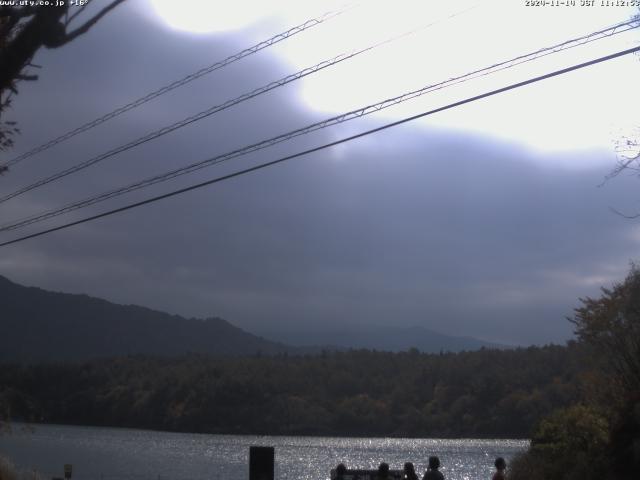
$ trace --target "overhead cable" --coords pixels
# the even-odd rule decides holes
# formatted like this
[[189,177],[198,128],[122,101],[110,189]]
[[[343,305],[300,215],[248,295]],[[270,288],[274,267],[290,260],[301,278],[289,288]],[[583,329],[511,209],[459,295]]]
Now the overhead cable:
[[504,61],[437,83],[428,85],[416,90],[355,110],[314,123],[304,127],[204,160],[138,181],[134,183],[74,202],[61,207],[43,212],[0,226],[0,232],[12,230],[36,223],[131,192],[143,188],[217,164],[255,152],[309,133],[374,113],[429,93],[485,76],[552,54],[604,38],[640,26],[637,21],[617,25],[548,47]]
[[[151,132],[134,140],[46,177],[12,192],[0,197],[0,204],[20,195],[85,169],[104,160],[194,123],[253,98],[325,69],[413,34],[420,30],[430,27],[443,21],[439,20],[381,41],[363,48],[353,50],[347,53],[343,53],[272,82],[232,99],[174,123]],[[452,18],[476,7],[471,7],[455,13],[445,19]]]
[[6,162],[0,166],[10,167],[25,159],[33,156],[54,146],[110,120],[128,111],[138,107],[162,95],[187,84],[195,80],[269,47],[334,18],[355,7],[356,4],[348,4],[340,9],[326,13],[316,18],[307,21],[241,51],[213,64],[199,70],[160,88],[150,93],[80,126],[42,144]]
[[30,234],[25,236],[1,243],[0,247],[6,246],[57,231],[112,215],[201,188],[278,164],[332,147],[400,125],[412,121],[443,111],[458,107],[476,101],[528,85],[623,56],[640,51],[640,46],[631,48],[535,77],[471,97],[431,110],[393,122],[332,142],[264,163],[239,171],[144,200],[75,221]]

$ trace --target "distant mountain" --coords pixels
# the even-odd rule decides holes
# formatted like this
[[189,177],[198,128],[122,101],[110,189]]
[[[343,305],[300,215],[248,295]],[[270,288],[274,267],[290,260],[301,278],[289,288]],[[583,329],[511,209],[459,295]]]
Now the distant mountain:
[[365,330],[350,328],[339,330],[320,332],[290,332],[266,333],[262,334],[267,338],[299,347],[324,346],[329,349],[369,349],[383,351],[405,351],[412,348],[427,353],[471,351],[483,348],[510,348],[508,346],[483,341],[472,337],[450,336],[420,326],[406,327],[369,327]]
[[280,343],[269,341],[244,331],[219,318],[189,319],[133,305],[120,305],[85,295],[59,293],[18,285],[0,275],[0,361],[84,360],[89,358],[137,354],[173,356],[191,352],[218,355],[247,355],[259,353],[268,354],[297,351]]
[[198,353],[223,356],[284,353],[315,354],[322,350],[371,349],[383,351],[403,351],[412,348],[431,353],[505,347],[468,337],[449,336],[421,327],[369,327],[364,331],[349,329],[334,331],[264,333],[264,338],[247,332],[220,318],[190,319],[134,305],[121,305],[85,295],[52,292],[38,288],[21,286],[0,275],[0,361],[38,361],[83,360],[91,358],[142,354],[164,356],[176,356],[188,353]]

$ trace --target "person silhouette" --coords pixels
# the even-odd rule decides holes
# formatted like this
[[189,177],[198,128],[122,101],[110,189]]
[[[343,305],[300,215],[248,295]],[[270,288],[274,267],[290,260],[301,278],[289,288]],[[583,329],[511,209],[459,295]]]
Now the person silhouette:
[[408,480],[418,480],[413,463],[409,462],[408,462],[404,464],[404,474],[403,479]]
[[390,479],[389,472],[389,465],[385,462],[383,462],[379,465],[376,480],[388,480]]
[[506,462],[503,457],[499,457],[495,460],[494,464],[496,468],[496,472],[492,475],[492,480],[505,480],[505,476]]
[[336,480],[344,480],[344,477],[346,473],[347,468],[346,467],[343,463],[339,463],[341,464],[338,464],[335,470],[336,472]]
[[438,456],[430,456],[428,461],[429,465],[428,469],[423,476],[423,480],[444,480],[444,476],[438,469],[440,466],[440,462]]

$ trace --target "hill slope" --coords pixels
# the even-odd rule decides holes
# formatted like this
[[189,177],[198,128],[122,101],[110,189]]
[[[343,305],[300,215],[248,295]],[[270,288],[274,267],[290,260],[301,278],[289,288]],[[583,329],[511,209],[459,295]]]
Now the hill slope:
[[268,354],[293,350],[287,346],[250,334],[220,318],[198,319],[189,319],[133,305],[120,305],[85,295],[68,294],[47,291],[37,288],[18,285],[0,275],[0,330],[2,334],[2,346],[0,350],[0,361],[23,361],[76,360],[100,357],[134,354],[168,355],[173,356],[191,352],[218,355],[246,355],[260,352]]

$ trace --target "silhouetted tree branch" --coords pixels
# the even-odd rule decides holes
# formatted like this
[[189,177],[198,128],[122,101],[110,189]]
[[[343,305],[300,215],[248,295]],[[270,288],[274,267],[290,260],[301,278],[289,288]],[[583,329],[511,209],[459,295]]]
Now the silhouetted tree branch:
[[[73,40],[79,36],[85,33],[99,21],[103,17],[110,11],[126,0],[116,0],[113,1],[81,26],[73,31],[66,34],[64,43],[67,43]],[[69,21],[69,23],[73,20],[73,16]]]
[[[0,7],[0,114],[10,106],[11,95],[17,93],[16,84],[20,81],[36,81],[38,76],[26,71],[31,66],[31,59],[41,47],[58,48],[74,40],[89,31],[100,19],[126,0],[113,0],[102,9],[89,18],[79,27],[71,31],[66,31],[69,25],[84,9],[78,11],[67,19],[69,4],[57,6],[26,6],[22,7],[4,6]],[[11,137],[18,130],[6,122],[0,122],[0,151],[13,145]]]

